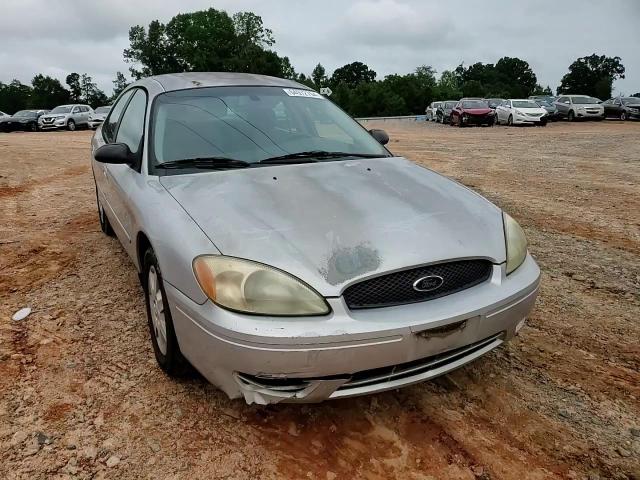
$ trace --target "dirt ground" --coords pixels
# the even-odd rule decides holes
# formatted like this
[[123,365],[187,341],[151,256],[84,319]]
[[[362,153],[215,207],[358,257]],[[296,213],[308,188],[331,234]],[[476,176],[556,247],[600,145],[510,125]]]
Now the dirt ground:
[[[554,123],[545,128],[455,128],[423,123],[381,123],[391,136],[390,149],[447,175],[487,196],[521,222],[543,272],[541,294],[528,325],[514,341],[470,365],[436,381],[374,396],[302,406],[246,406],[243,401],[231,401],[201,378],[171,381],[156,366],[148,336],[142,293],[135,270],[117,240],[104,236],[99,229],[92,176],[89,166],[89,132],[0,134],[0,479],[44,478],[335,479],[640,479],[640,123]],[[12,313],[28,305],[34,312],[23,321],[11,321]]]

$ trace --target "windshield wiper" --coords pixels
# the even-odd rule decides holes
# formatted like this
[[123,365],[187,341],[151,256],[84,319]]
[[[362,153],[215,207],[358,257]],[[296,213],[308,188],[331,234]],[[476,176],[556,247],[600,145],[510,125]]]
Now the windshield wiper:
[[155,166],[155,168],[168,169],[196,168],[201,169],[223,169],[246,168],[250,166],[250,163],[241,160],[225,157],[198,157],[164,162]]
[[317,161],[317,159],[351,157],[364,158],[379,158],[387,155],[361,153],[339,152],[335,152],[319,150],[314,151],[309,151],[293,153],[269,158],[263,160],[257,163],[264,164],[278,164],[301,163],[312,163]]

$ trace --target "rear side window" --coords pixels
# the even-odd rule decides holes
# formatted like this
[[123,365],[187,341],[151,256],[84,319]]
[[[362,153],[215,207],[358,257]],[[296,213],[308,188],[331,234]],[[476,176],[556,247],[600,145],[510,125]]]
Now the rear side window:
[[140,149],[142,139],[144,132],[144,125],[147,99],[146,94],[143,90],[137,89],[130,101],[123,115],[117,131],[116,143],[123,143],[127,145],[133,154],[137,154]]
[[102,128],[104,139],[108,142],[113,142],[115,137],[117,126],[125,106],[135,91],[136,90],[130,90],[121,96],[121,97],[113,107]]

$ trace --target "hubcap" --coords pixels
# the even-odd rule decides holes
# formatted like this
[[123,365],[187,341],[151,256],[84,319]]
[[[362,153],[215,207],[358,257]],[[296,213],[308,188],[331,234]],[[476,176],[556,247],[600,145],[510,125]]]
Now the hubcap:
[[163,297],[159,283],[159,279],[154,265],[150,267],[148,275],[148,295],[153,331],[158,348],[164,356],[167,352],[167,339]]

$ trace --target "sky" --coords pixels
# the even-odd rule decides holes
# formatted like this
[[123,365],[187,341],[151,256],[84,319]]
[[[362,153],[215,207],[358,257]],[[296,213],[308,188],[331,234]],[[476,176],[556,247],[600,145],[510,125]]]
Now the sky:
[[266,26],[273,30],[277,54],[288,56],[296,71],[309,74],[317,63],[322,63],[329,73],[348,62],[362,61],[378,73],[378,79],[392,73],[406,74],[421,65],[430,65],[438,72],[454,68],[461,63],[494,63],[503,56],[515,56],[528,61],[542,86],[550,85],[554,91],[568,67],[577,58],[594,53],[621,57],[626,69],[626,78],[614,82],[614,92],[625,94],[640,93],[640,0],[634,0],[487,0],[483,1],[381,0],[179,0],[111,0],[107,2],[87,0],[1,0],[0,31],[0,81],[7,82],[15,78],[27,84],[38,72],[64,80],[69,72],[88,73],[107,94],[111,93],[116,71],[127,73],[129,65],[123,62],[122,52],[128,45],[128,29],[134,25],[147,25],[155,18],[165,23],[176,14],[214,7],[228,12],[251,11],[261,16]]

